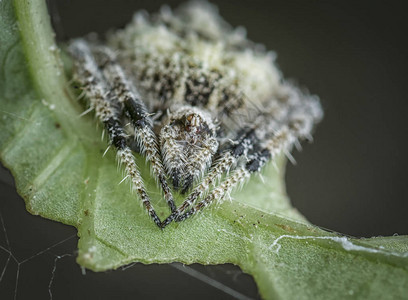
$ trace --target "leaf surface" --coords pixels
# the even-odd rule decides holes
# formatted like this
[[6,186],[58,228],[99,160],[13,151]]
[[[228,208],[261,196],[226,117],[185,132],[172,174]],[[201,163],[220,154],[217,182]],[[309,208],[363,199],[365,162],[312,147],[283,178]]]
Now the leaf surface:
[[[0,155],[2,163],[11,170],[15,178],[18,191],[26,201],[27,209],[32,213],[76,227],[80,236],[78,262],[89,269],[100,271],[115,268],[135,261],[145,263],[165,263],[174,262],[211,264],[232,263],[240,266],[244,271],[253,275],[264,298],[309,299],[372,298],[404,298],[408,293],[408,238],[404,236],[357,240],[324,231],[310,224],[288,203],[283,182],[284,159],[277,159],[275,168],[271,165],[263,172],[264,183],[260,177],[253,178],[241,191],[233,193],[233,200],[213,205],[197,216],[179,224],[173,224],[161,232],[151,221],[126,182],[119,184],[123,177],[115,160],[115,154],[111,149],[105,157],[101,157],[108,144],[100,139],[101,133],[92,116],[78,117],[83,109],[76,100],[66,79],[61,62],[59,49],[54,42],[45,3],[40,0],[11,2],[2,0],[0,5]],[[169,213],[144,158],[137,159],[152,200],[162,219]],[[178,196],[176,201],[181,202],[182,198]]]

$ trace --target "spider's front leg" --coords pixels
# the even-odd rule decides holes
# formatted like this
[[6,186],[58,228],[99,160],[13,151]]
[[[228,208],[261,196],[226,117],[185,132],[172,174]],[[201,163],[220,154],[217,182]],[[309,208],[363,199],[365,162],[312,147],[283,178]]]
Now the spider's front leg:
[[175,219],[177,220],[188,208],[217,182],[221,176],[229,171],[232,166],[234,166],[239,158],[247,153],[249,149],[251,149],[256,142],[255,128],[245,128],[240,131],[236,139],[238,141],[225,150],[220,158],[216,161],[214,166],[210,170],[206,177],[202,181],[188,196],[186,200],[166,219],[165,219],[162,224],[163,229]]
[[174,221],[178,222],[182,221],[197,213],[212,202],[216,200],[221,200],[232,191],[232,189],[239,185],[244,183],[253,173],[259,172],[269,159],[270,160],[273,156],[271,150],[267,148],[255,152],[250,155],[250,160],[244,165],[233,171],[233,173],[217,187],[203,200],[193,207],[187,212],[176,217]]
[[132,82],[126,79],[125,73],[117,62],[114,53],[107,46],[95,46],[93,49],[96,60],[105,77],[113,88],[113,92],[126,111],[132,122],[135,129],[135,134],[142,154],[145,155],[150,162],[153,174],[158,179],[164,194],[165,199],[172,212],[176,209],[171,191],[167,183],[165,174],[158,148],[157,138],[153,130],[153,122],[144,103]]
[[86,41],[79,39],[72,42],[69,47],[69,51],[74,59],[74,77],[84,88],[85,93],[90,102],[91,108],[95,109],[97,118],[103,123],[109,137],[111,143],[117,150],[117,156],[119,161],[124,167],[127,174],[131,181],[133,189],[137,192],[143,204],[156,225],[160,227],[161,221],[157,215],[152,205],[148,196],[131,150],[127,144],[125,131],[120,120],[120,111],[118,108],[118,103],[115,95],[111,95],[111,88],[101,73]]

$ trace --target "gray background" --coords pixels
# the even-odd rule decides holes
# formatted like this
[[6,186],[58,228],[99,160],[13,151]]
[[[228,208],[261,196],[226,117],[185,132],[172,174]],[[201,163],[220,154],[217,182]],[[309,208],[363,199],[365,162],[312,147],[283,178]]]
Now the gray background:
[[[304,144],[303,151],[293,153],[297,161],[297,166],[288,165],[287,190],[294,204],[313,224],[349,235],[370,237],[379,235],[408,234],[407,216],[408,208],[406,183],[407,157],[407,103],[407,54],[406,41],[408,34],[404,8],[395,2],[375,1],[245,1],[216,1],[222,16],[234,26],[241,25],[246,27],[249,38],[277,52],[277,62],[286,78],[295,79],[298,84],[308,88],[311,93],[319,95],[325,110],[325,118],[318,127],[312,144]],[[54,266],[56,267],[51,289],[56,299],[87,298],[111,299],[115,296],[124,298],[151,297],[185,298],[198,294],[202,297],[233,298],[242,296],[257,297],[256,288],[251,278],[232,266],[219,266],[211,267],[193,266],[192,270],[209,277],[196,279],[190,269],[182,269],[181,265],[150,266],[136,265],[126,270],[96,274],[89,272],[84,277],[74,262],[76,240],[75,229],[30,215],[24,211],[23,201],[15,194],[12,179],[3,169],[0,174],[1,203],[0,210],[13,255],[20,261],[66,238],[72,237],[65,242],[21,264],[17,299],[49,297],[48,288]],[[58,39],[65,40],[91,31],[102,32],[112,27],[122,27],[131,17],[134,11],[142,8],[156,12],[163,1],[71,1],[61,0],[50,2]],[[12,259],[0,283],[0,295],[7,299],[13,296],[17,265]],[[240,293],[231,295],[225,288],[212,288],[209,278]],[[6,252],[0,250],[0,266],[4,266],[8,256]],[[0,230],[0,245],[8,249],[7,243]],[[181,1],[167,1],[173,8]],[[71,255],[58,259],[63,254]]]

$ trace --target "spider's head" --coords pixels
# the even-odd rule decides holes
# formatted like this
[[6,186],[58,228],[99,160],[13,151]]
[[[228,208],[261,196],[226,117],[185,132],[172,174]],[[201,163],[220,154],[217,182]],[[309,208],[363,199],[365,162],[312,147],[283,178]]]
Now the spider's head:
[[182,192],[187,191],[195,180],[201,177],[211,164],[213,156],[218,148],[218,143],[216,137],[216,126],[208,113],[195,107],[184,106],[169,114],[168,123],[161,129],[160,138],[161,152],[163,156],[163,161],[168,174],[172,178],[174,190],[182,188]]

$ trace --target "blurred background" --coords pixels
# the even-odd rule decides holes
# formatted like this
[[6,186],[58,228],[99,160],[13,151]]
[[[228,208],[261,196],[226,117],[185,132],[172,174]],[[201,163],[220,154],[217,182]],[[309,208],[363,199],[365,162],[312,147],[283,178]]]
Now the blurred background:
[[[293,153],[298,165],[288,164],[286,179],[288,193],[294,206],[312,223],[331,230],[358,237],[400,234],[408,234],[408,191],[406,187],[408,160],[407,96],[408,60],[406,43],[408,34],[405,10],[395,2],[373,1],[216,1],[221,15],[233,26],[241,25],[246,28],[250,39],[277,53],[277,64],[285,76],[320,97],[326,115],[315,131],[313,144],[303,144],[303,151]],[[11,248],[14,256],[20,261],[64,239],[68,240],[22,264],[13,263],[12,257],[7,268],[0,276],[0,295],[13,297],[17,268],[20,273],[17,288],[17,300],[37,294],[48,298],[52,292],[55,299],[90,298],[108,299],[118,296],[122,298],[149,297],[183,298],[199,293],[205,298],[258,298],[256,286],[250,276],[244,274],[237,268],[229,265],[209,267],[195,266],[185,268],[180,265],[148,266],[137,264],[126,270],[96,274],[88,271],[85,278],[74,261],[77,238],[75,229],[30,215],[24,209],[23,200],[15,193],[12,177],[2,168],[0,175],[1,202],[0,211],[9,242],[1,236],[0,245],[6,249]],[[134,11],[141,9],[154,13],[164,3],[174,8],[183,1],[141,1],[60,0],[48,2],[58,40],[63,41],[92,31],[102,33],[111,28],[122,28],[131,18]],[[0,266],[6,265],[8,254],[4,249],[0,253]],[[34,276],[39,284],[30,284]]]

